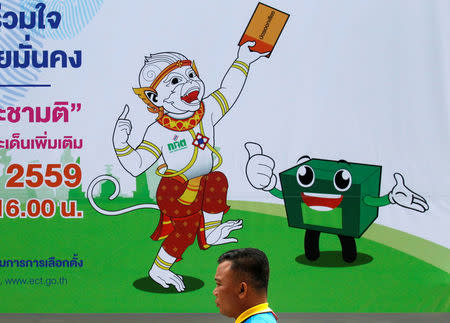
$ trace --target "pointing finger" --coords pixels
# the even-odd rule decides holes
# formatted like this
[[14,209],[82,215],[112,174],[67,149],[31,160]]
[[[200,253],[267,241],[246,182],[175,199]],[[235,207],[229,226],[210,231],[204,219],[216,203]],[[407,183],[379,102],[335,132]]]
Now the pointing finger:
[[127,105],[125,105],[123,110],[120,116],[119,115],[119,119],[126,119],[127,115],[129,112],[129,106]]

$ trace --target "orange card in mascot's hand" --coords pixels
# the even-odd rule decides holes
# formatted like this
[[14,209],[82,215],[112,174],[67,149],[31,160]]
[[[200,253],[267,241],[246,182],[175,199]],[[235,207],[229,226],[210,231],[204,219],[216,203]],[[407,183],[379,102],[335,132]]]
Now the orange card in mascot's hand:
[[239,46],[248,41],[252,41],[256,42],[255,46],[251,47],[251,50],[262,53],[269,52],[268,57],[269,57],[286,23],[289,17],[289,14],[283,12],[259,2],[256,8],[239,43]]

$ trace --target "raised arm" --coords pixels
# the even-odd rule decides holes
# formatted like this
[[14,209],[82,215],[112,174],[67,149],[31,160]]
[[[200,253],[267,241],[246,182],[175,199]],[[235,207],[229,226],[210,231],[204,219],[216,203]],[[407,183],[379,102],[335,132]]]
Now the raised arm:
[[261,57],[266,55],[269,53],[261,53],[253,51],[249,48],[255,45],[255,42],[246,42],[239,47],[236,59],[226,73],[221,83],[220,88],[210,94],[218,103],[222,111],[222,115],[214,120],[214,124],[225,114],[229,111],[238,98],[244,86],[250,69],[250,65]]
[[113,143],[116,155],[124,169],[132,175],[136,177],[148,169],[161,155],[161,150],[154,144],[144,138],[140,145],[135,149],[128,144],[128,139],[132,128],[131,121],[126,118],[129,111],[128,105],[125,105],[124,110],[117,120],[113,136]]

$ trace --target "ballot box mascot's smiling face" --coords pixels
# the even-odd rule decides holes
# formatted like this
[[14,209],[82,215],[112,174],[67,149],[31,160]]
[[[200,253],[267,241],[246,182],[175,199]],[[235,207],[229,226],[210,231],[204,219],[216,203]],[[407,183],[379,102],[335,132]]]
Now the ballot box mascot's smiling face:
[[188,117],[199,108],[205,92],[205,86],[202,80],[199,78],[194,64],[181,54],[173,52],[159,53],[153,54],[146,58],[144,66],[141,70],[139,80],[141,88],[148,88],[149,90],[144,92],[146,96],[155,106],[164,108],[164,112],[175,118],[183,118]]

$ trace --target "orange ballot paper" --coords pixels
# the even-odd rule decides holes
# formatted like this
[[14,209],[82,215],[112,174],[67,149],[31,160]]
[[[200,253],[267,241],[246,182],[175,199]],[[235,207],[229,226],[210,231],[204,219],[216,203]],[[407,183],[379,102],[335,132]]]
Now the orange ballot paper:
[[248,41],[255,41],[256,45],[250,48],[253,50],[261,53],[268,52],[272,52],[273,49],[290,15],[261,3],[258,4],[240,41],[239,46]]

